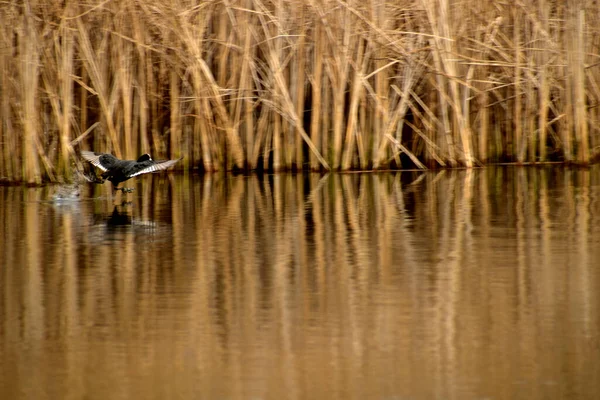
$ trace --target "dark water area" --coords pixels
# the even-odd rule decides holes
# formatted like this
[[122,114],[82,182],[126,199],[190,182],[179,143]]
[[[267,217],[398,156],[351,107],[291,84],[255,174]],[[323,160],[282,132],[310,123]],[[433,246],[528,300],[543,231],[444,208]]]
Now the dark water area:
[[600,169],[501,167],[458,171],[312,175],[208,176],[152,175],[126,182],[137,191],[113,196],[108,185],[83,187],[79,201],[49,202],[57,188],[0,187],[0,399],[600,399]]

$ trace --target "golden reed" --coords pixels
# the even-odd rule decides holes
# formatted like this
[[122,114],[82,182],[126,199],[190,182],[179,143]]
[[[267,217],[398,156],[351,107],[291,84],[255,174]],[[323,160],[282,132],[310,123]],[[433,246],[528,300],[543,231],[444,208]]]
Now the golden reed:
[[297,170],[334,170],[474,166],[497,161],[526,162],[565,161],[585,164],[596,160],[600,147],[597,126],[600,91],[600,68],[595,49],[600,7],[587,7],[585,2],[536,1],[492,3],[475,0],[454,1],[446,0],[307,0],[157,1],[117,0],[68,1],[12,0],[0,6],[0,180],[32,183],[67,180],[78,160],[79,148],[110,152],[119,157],[134,158],[146,151],[158,158],[184,157],[184,168],[198,167],[207,171],[238,169]]

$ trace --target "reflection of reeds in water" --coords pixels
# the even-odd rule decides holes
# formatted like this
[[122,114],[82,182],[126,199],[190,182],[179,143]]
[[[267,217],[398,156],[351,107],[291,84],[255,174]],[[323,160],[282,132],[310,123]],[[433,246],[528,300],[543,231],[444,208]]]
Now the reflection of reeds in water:
[[44,178],[55,181],[68,178],[80,147],[110,152],[131,159],[146,151],[158,158],[185,157],[181,168],[201,167],[208,172],[234,168],[282,170],[374,169],[407,166],[475,166],[477,162],[562,160],[587,163],[598,157],[598,137],[591,128],[596,118],[598,67],[592,58],[598,10],[573,1],[563,7],[550,7],[547,2],[493,4],[474,0],[457,3],[446,0],[362,2],[233,0],[229,1],[144,2],[128,0],[51,3],[34,1],[10,2],[1,8],[0,61],[0,178],[37,184]]
[[[384,398],[393,396],[459,398],[461,394],[489,391],[511,399],[511,382],[554,381],[553,393],[600,391],[593,371],[579,368],[598,359],[598,347],[593,344],[599,320],[598,297],[600,281],[594,264],[600,255],[594,239],[599,233],[598,182],[591,171],[508,168],[434,173],[241,176],[210,175],[201,180],[154,176],[138,181],[139,196],[131,196],[133,217],[171,227],[137,236],[134,229],[121,229],[118,242],[89,241],[97,227],[84,217],[91,211],[110,214],[113,204],[82,202],[77,214],[57,211],[50,205],[16,197],[22,189],[4,188],[0,222],[2,229],[0,282],[4,376],[16,395],[27,372],[29,391],[51,386],[60,398],[67,391],[80,398],[91,390],[115,399],[133,394],[147,398],[183,397],[276,398]],[[56,383],[51,378],[56,368],[67,378]],[[546,398],[543,390],[528,394],[532,398]],[[37,365],[33,375],[27,366]]]

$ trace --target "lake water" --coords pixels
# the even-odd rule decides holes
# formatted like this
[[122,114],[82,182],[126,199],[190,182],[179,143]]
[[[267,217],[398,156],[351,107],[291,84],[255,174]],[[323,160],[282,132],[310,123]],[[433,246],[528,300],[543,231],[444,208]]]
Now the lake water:
[[137,191],[113,197],[109,185],[84,187],[79,202],[48,202],[56,188],[0,187],[0,399],[368,399],[600,399],[600,169],[569,169],[562,167],[501,167],[460,171],[246,176],[218,175],[203,176],[163,175],[144,176],[125,182]]

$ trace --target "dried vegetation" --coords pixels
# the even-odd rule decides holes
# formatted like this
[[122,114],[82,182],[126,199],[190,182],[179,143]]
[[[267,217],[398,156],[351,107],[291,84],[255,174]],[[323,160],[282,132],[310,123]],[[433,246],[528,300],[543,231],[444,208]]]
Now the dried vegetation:
[[142,150],[158,157],[185,157],[185,168],[199,167],[207,171],[238,169],[299,170],[474,166],[496,161],[539,162],[554,160],[586,164],[597,158],[600,145],[597,124],[600,93],[599,34],[600,7],[592,1],[573,1],[387,0],[206,0],[87,0],[10,0],[0,4],[0,178],[31,183],[68,178],[80,147],[112,152],[119,157],[135,158]]

